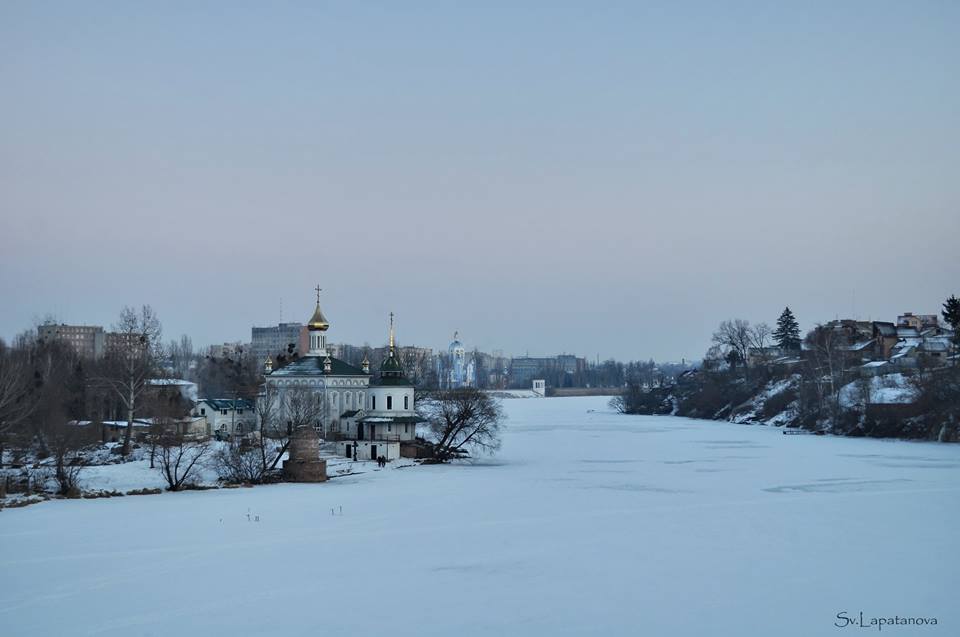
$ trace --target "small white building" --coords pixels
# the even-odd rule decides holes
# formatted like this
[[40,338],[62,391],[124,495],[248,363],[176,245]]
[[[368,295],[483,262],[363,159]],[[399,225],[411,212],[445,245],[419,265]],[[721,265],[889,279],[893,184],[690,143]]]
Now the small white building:
[[540,397],[546,397],[546,389],[545,380],[541,379],[536,379],[532,381],[533,385],[532,390],[534,394]]
[[223,398],[215,399],[205,398],[198,401],[192,412],[193,416],[206,418],[208,436],[218,434],[224,436],[241,435],[255,431],[256,427],[256,414],[252,401],[238,398]]

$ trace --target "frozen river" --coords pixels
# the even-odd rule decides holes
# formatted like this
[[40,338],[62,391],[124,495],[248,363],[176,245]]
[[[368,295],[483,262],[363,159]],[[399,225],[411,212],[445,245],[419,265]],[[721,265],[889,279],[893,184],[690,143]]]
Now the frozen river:
[[836,627],[848,618],[936,617],[936,626],[884,626],[881,635],[959,635],[960,445],[783,435],[777,429],[663,417],[629,417],[610,413],[603,398],[504,400],[509,417],[501,453],[473,466],[390,468],[316,485],[291,485],[81,501],[58,501],[0,513],[0,634],[7,635],[532,635],[836,635],[876,633]]

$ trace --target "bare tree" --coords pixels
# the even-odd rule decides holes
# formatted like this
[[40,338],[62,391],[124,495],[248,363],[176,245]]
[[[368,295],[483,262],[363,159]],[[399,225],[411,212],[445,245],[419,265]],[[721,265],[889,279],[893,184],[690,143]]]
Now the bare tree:
[[159,463],[159,469],[167,483],[169,491],[180,491],[184,486],[190,484],[189,479],[196,474],[195,470],[202,459],[207,455],[211,448],[211,443],[207,441],[193,441],[178,432],[169,430],[160,436],[157,456]]
[[280,409],[283,418],[286,422],[286,428],[288,434],[303,426],[315,427],[321,419],[324,409],[322,394],[312,391],[305,387],[290,388],[283,391]]
[[499,403],[488,394],[473,388],[462,388],[435,392],[418,398],[418,409],[428,424],[433,438],[435,458],[443,462],[468,455],[469,451],[493,454],[500,446],[500,431],[505,417]]
[[84,441],[82,428],[78,424],[65,421],[60,421],[47,429],[49,447],[53,456],[55,469],[54,477],[57,482],[59,495],[79,495],[80,487],[79,475],[83,466],[79,451],[83,446]]
[[[768,324],[761,322],[750,327],[750,338],[751,344],[750,346],[755,354],[753,358],[761,363],[767,363],[771,359],[767,349],[771,342],[772,330]],[[747,363],[751,360],[748,356]]]
[[749,351],[755,341],[755,336],[748,321],[742,319],[724,320],[713,335],[712,340],[722,351],[724,357],[728,358],[731,352],[735,352],[735,357],[745,364],[748,359]]
[[[258,426],[254,445],[247,445],[238,440],[233,441],[227,446],[218,451],[216,459],[218,474],[225,480],[230,482],[249,483],[253,484],[263,482],[268,473],[275,469],[289,445],[290,431],[294,428],[293,421],[301,422],[314,422],[319,415],[319,410],[310,406],[317,401],[304,389],[289,390],[284,401],[280,400],[276,389],[268,385],[263,393],[256,398],[255,409]],[[280,407],[292,403],[289,421],[284,424]]]
[[170,362],[173,374],[178,378],[183,379],[187,378],[191,365],[195,359],[192,341],[188,335],[185,334],[180,337],[179,341],[175,340],[171,340],[166,349],[166,355]]
[[110,337],[111,341],[102,366],[102,372],[96,379],[97,383],[110,389],[126,408],[128,422],[123,442],[122,453],[125,457],[129,452],[134,420],[140,398],[148,386],[148,381],[158,374],[158,357],[160,350],[161,325],[153,309],[147,304],[138,311],[131,307],[124,307]]
[[141,398],[139,410],[149,415],[149,426],[147,430],[147,440],[150,450],[150,468],[155,468],[156,458],[158,449],[167,434],[171,432],[177,432],[184,418],[189,412],[188,405],[181,396],[178,390],[161,386],[154,386]]
[[217,472],[221,479],[231,483],[248,484],[256,484],[262,482],[265,472],[261,453],[258,448],[245,446],[241,440],[232,440],[225,446],[220,448],[215,455],[215,464]]
[[19,350],[12,350],[0,341],[0,467],[3,467],[3,455],[8,437],[12,435],[24,425],[34,408],[36,403],[31,394],[31,376],[26,359]]
[[849,346],[849,339],[841,332],[828,326],[821,325],[812,330],[806,337],[805,341],[807,346],[805,356],[806,365],[805,376],[815,387],[818,403],[818,411],[824,412],[835,418],[839,410],[839,394],[842,387],[849,378],[851,370]]
[[259,479],[263,479],[264,474],[275,469],[288,446],[290,434],[294,428],[292,424],[288,427],[281,425],[280,418],[278,411],[280,404],[279,396],[277,390],[267,385],[263,394],[257,398],[255,410],[259,427],[258,447],[261,463],[261,471]]
[[751,346],[757,348],[765,348],[769,346],[772,333],[772,331],[769,325],[763,322],[752,325],[750,336],[751,340]]

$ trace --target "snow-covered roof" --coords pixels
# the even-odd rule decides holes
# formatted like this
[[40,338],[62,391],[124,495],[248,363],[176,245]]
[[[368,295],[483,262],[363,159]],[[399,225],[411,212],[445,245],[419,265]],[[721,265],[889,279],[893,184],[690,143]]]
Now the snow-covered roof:
[[217,410],[232,410],[235,408],[239,410],[252,410],[254,406],[253,402],[247,399],[235,398],[205,398],[199,399],[198,403],[204,403]]
[[946,352],[950,350],[950,341],[944,337],[933,337],[924,339],[921,345],[921,349],[925,351],[936,352]]
[[151,379],[147,381],[148,384],[155,385],[161,385],[184,386],[194,385],[197,384],[183,379],[169,378],[159,378],[157,379]]

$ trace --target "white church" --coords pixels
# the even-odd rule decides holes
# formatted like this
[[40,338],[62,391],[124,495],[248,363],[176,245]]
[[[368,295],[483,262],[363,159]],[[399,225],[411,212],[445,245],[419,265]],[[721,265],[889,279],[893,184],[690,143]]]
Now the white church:
[[327,335],[330,325],[320,307],[318,287],[316,308],[308,324],[309,350],[304,356],[277,370],[272,370],[272,360],[268,358],[265,364],[265,379],[264,396],[272,396],[275,412],[275,422],[292,426],[291,399],[295,392],[300,400],[307,393],[317,406],[314,427],[322,438],[337,440],[339,454],[359,460],[371,460],[382,456],[390,460],[400,458],[400,443],[413,441],[416,435],[415,390],[405,374],[397,354],[394,342],[393,313],[390,317],[388,354],[376,375],[372,374],[367,359],[358,368],[331,355],[327,347]]

